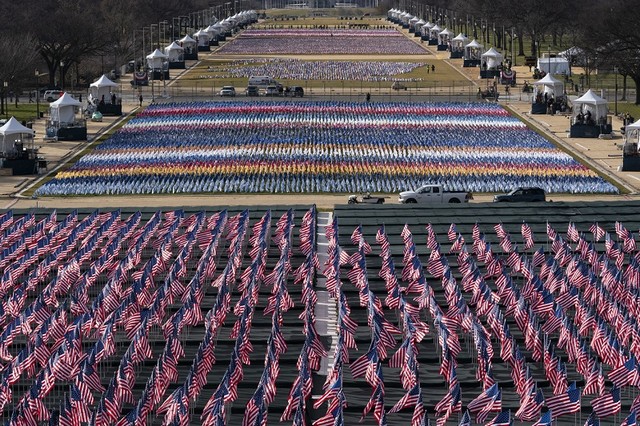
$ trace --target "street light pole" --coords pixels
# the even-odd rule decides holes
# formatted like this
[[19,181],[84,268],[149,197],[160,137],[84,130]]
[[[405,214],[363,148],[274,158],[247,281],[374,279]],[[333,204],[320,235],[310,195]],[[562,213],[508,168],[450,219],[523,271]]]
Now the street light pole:
[[61,91],[64,91],[64,63],[62,60],[60,63],[60,75]]
[[615,95],[614,95],[615,102],[614,104],[615,106],[614,113],[616,117],[618,114],[618,78],[617,80],[618,72],[618,67],[614,67],[615,79]]
[[36,102],[37,114],[36,119],[40,119],[39,99],[40,95],[39,88],[39,79],[40,75],[39,70],[35,69],[36,85]]

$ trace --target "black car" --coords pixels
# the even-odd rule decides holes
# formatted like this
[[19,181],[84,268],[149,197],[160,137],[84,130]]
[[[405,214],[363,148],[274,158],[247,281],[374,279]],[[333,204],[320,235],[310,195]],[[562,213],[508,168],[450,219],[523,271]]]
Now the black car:
[[245,91],[246,96],[259,96],[259,90],[257,86],[247,86],[246,90]]
[[304,91],[303,87],[297,86],[293,86],[291,87],[287,87],[284,92],[285,97],[286,96],[295,97],[303,97],[304,95]]
[[546,201],[546,195],[544,190],[540,188],[534,187],[527,187],[525,188],[521,187],[517,188],[506,194],[499,194],[494,196],[494,202],[542,202]]

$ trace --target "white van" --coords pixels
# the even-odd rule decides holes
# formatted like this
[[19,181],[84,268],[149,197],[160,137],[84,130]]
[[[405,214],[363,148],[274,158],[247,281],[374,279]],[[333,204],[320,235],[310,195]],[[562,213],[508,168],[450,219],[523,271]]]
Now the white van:
[[268,86],[273,85],[277,85],[278,84],[276,80],[270,77],[266,76],[251,76],[250,78],[249,76],[248,86],[255,86],[261,89],[266,89],[267,87]]

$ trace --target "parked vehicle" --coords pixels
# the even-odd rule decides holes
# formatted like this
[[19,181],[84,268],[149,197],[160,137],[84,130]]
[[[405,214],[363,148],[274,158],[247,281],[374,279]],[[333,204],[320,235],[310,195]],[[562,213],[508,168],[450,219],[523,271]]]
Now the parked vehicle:
[[291,86],[293,87],[289,87],[285,88],[284,92],[284,96],[287,97],[303,97],[304,95],[304,91],[303,87],[299,86]]
[[246,96],[259,96],[259,90],[257,86],[247,86],[245,93]]
[[391,88],[394,90],[398,91],[403,90],[407,90],[407,86],[402,83],[396,81],[392,84]]
[[280,96],[280,91],[277,85],[271,85],[269,87],[268,85],[265,91],[265,96]]
[[494,196],[494,202],[542,202],[546,201],[546,195],[544,189],[539,188],[535,187],[519,187],[506,194],[499,194]]
[[466,203],[474,197],[470,192],[445,191],[441,185],[426,184],[413,191],[404,191],[399,194],[399,202],[409,204],[413,203],[430,204],[461,203]]
[[220,96],[223,97],[235,97],[236,93],[235,88],[232,86],[223,86],[219,93]]
[[369,192],[358,195],[350,195],[348,199],[348,204],[383,204],[386,197],[372,196]]
[[261,89],[265,89],[269,86],[275,86],[278,84],[276,80],[268,76],[250,76],[248,82],[248,86],[255,86]]
[[48,90],[46,91],[45,91],[42,97],[42,99],[46,100],[48,102],[53,102],[57,100],[65,93],[60,90]]

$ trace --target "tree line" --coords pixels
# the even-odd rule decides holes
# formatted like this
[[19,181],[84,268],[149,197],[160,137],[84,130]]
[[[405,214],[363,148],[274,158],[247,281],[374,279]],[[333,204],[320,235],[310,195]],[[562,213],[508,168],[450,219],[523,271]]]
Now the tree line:
[[[118,67],[133,58],[142,37],[149,36],[142,29],[151,25],[150,30],[167,32],[166,41],[174,34],[182,34],[187,27],[203,23],[202,19],[214,15],[193,13],[199,11],[230,11],[231,4],[235,8],[240,1],[179,0],[34,0],[28,5],[17,1],[0,0],[3,12],[0,16],[0,26],[3,35],[0,39],[0,87],[3,96],[8,89],[18,93],[37,84],[52,86],[83,87],[102,73]],[[436,16],[478,38],[512,49],[519,56],[536,56],[547,46],[569,45],[579,47],[587,60],[587,73],[600,67],[615,68],[622,76],[629,78],[640,88],[640,8],[635,0],[555,0],[427,0],[387,0],[379,3],[381,14],[393,7],[410,12],[420,17]],[[259,9],[262,3],[255,0],[241,0],[242,9]],[[640,91],[636,90],[636,104],[640,104]]]
[[636,104],[640,104],[640,6],[636,0],[534,0],[430,0],[426,2],[418,0],[388,0],[383,7],[405,10],[419,17],[432,17],[450,25],[466,28],[469,36],[494,42],[500,47],[513,43],[513,49],[517,56],[538,56],[550,46],[574,46],[581,50],[580,65],[585,67],[587,75],[597,69],[615,70],[626,79],[630,78],[636,85]]

